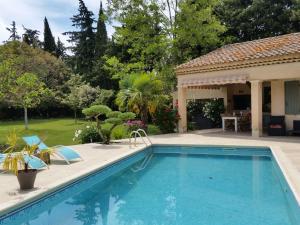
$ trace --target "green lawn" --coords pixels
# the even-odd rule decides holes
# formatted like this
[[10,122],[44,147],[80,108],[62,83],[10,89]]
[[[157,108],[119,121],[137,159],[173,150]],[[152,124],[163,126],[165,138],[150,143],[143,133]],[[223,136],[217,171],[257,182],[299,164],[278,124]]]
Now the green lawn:
[[[24,121],[0,121],[0,144],[5,143],[6,137],[9,131],[13,131],[15,129],[19,136],[32,135],[38,135],[44,140],[47,145],[51,146],[63,144],[61,145],[67,145],[78,144],[72,141],[74,134],[75,130],[82,127],[87,122],[83,121],[78,121],[76,125],[73,119],[68,119],[51,119],[29,120],[29,130],[24,130]],[[20,142],[21,144],[21,139]]]

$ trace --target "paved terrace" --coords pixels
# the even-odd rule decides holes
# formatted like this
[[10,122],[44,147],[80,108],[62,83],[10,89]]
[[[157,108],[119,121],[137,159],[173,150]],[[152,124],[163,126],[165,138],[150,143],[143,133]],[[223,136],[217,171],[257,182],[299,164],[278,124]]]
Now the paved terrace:
[[[67,165],[62,160],[53,160],[50,169],[42,171],[38,173],[34,190],[28,191],[18,191],[19,186],[15,176],[8,173],[0,174],[0,215],[16,207],[24,204],[43,195],[77,179],[80,177],[99,169],[118,160],[143,149],[145,145],[141,144],[134,148],[129,148],[128,141],[121,143],[116,143],[111,145],[91,144],[79,145],[73,146],[82,156],[85,160]],[[272,150],[279,163],[299,202],[300,198],[300,137],[269,137],[257,139],[247,135],[241,135],[233,133],[224,133],[217,130],[211,130],[209,131],[202,131],[186,134],[175,134],[152,136],[151,139],[154,144],[183,144],[216,145],[262,146],[269,146]]]

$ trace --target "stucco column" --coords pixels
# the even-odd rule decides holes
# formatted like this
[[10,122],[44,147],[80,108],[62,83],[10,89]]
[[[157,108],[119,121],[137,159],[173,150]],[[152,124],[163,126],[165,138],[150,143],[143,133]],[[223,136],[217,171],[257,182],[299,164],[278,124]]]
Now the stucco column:
[[282,80],[277,80],[275,81],[271,81],[271,114],[275,116],[278,115],[285,115],[285,88],[284,81]]
[[251,81],[251,102],[252,130],[252,135],[253,137],[257,137],[262,136],[262,81],[256,80],[255,81]]
[[180,116],[179,125],[178,123],[179,133],[183,133],[187,131],[187,110],[186,106],[187,92],[187,88],[179,87],[178,88],[178,112]]

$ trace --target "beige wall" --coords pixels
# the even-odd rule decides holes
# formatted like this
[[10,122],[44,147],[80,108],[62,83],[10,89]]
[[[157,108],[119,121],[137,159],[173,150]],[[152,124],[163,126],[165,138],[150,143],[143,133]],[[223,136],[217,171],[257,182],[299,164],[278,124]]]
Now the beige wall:
[[251,112],[252,132],[252,136],[257,137],[261,136],[262,134],[263,129],[262,124],[262,81],[256,80],[255,81],[251,81]]
[[186,105],[187,101],[187,88],[179,88],[178,91],[178,112],[180,116],[179,124],[178,128],[180,133],[183,133],[187,131],[187,109]]
[[271,114],[275,116],[278,115],[285,115],[285,87],[284,80],[278,80],[274,81],[271,81]]
[[300,120],[300,115],[287,115],[286,113],[285,118],[286,122],[286,126],[287,130],[291,130],[293,127],[293,120]]

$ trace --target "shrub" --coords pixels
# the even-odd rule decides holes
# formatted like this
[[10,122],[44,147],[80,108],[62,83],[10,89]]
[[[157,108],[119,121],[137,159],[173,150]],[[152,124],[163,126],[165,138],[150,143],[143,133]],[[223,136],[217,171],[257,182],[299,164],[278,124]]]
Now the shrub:
[[157,135],[162,133],[158,126],[150,124],[147,126],[147,131],[148,135]]
[[123,124],[116,126],[112,131],[112,139],[116,139],[115,140],[127,138],[129,137],[129,130],[127,126]]
[[179,116],[177,109],[174,109],[170,107],[165,107],[167,108],[161,108],[157,110],[154,114],[153,119],[154,124],[158,126],[162,133],[174,133],[177,126],[178,121],[180,117]]
[[198,116],[204,116],[203,110],[204,104],[205,102],[202,100],[195,100],[193,101],[189,101],[187,104],[187,113],[188,121],[194,121],[194,118]]
[[209,119],[217,126],[219,126],[221,123],[221,114],[224,113],[225,109],[223,99],[213,99],[209,101],[208,101],[205,103],[203,108],[204,116]]
[[84,144],[87,143],[102,142],[103,140],[96,127],[92,125],[88,126],[86,126],[86,127],[80,130],[76,130],[75,133],[73,140],[73,141],[80,140],[80,143]]

